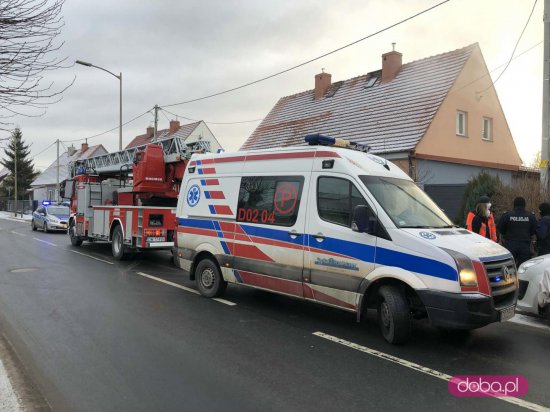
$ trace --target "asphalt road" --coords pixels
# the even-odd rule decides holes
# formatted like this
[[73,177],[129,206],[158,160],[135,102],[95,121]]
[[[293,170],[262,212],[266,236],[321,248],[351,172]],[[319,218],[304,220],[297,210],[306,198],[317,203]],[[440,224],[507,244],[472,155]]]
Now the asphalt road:
[[[412,341],[404,346],[389,346],[381,336],[373,315],[357,325],[353,314],[257,290],[229,286],[223,300],[210,300],[175,285],[194,289],[194,285],[183,277],[182,272],[171,265],[169,253],[161,252],[139,255],[129,261],[117,262],[111,258],[109,244],[86,244],[79,248],[71,247],[67,235],[31,232],[30,225],[0,219],[0,331],[11,343],[24,369],[53,410],[100,411],[192,411],[196,410],[227,411],[364,411],[369,410],[448,411],[509,411],[550,407],[550,331],[507,322],[476,330],[466,339],[443,335],[423,322],[416,323]],[[518,405],[497,398],[456,398],[449,394],[446,380],[436,377],[438,373],[450,375],[523,375],[529,380],[529,391]]]

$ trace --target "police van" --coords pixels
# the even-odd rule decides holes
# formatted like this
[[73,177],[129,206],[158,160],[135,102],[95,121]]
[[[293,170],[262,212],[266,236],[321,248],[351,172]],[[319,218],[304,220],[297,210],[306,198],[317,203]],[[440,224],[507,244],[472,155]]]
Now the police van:
[[194,280],[200,293],[207,297],[218,297],[224,292],[228,283],[242,285],[296,297],[356,313],[358,322],[368,309],[377,310],[382,335],[390,343],[402,343],[410,336],[412,319],[427,318],[436,328],[471,329],[508,319],[514,315],[518,286],[515,264],[512,255],[497,243],[454,225],[443,212],[399,167],[368,152],[368,147],[321,135],[308,135],[309,146],[215,154],[195,154],[188,163],[178,201],[177,254],[180,266]]

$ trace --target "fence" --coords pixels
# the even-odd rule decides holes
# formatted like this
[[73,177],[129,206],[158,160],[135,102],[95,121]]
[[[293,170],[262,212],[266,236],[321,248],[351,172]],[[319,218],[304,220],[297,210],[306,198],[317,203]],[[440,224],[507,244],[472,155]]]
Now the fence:
[[[36,209],[38,205],[38,201],[28,200],[17,200],[17,213],[30,214]],[[0,198],[0,211],[15,212],[15,202],[13,198]]]

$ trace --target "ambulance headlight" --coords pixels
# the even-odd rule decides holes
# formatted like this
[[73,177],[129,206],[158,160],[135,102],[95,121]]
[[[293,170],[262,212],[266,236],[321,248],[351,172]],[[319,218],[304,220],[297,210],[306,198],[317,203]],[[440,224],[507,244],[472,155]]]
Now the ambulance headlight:
[[477,277],[476,272],[471,259],[465,255],[461,253],[451,250],[445,248],[441,248],[451,256],[454,260],[456,264],[460,283],[461,286],[470,287],[477,287]]

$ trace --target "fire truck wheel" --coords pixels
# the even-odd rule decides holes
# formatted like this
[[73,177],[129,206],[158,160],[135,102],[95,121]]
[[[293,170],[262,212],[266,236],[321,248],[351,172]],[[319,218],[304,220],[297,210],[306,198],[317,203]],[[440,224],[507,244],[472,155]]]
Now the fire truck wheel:
[[224,292],[227,286],[227,282],[224,280],[218,267],[211,259],[205,258],[198,263],[195,272],[195,276],[198,290],[204,297],[212,298],[221,296]]
[[398,287],[391,285],[385,285],[380,287],[379,293],[378,314],[378,319],[382,334],[386,341],[393,344],[397,344],[405,342],[410,336],[411,332],[411,319],[409,306],[404,295]]
[[112,237],[112,253],[114,258],[118,260],[123,260],[126,256],[125,251],[125,247],[123,243],[123,234],[122,229],[120,225],[115,227]]
[[83,241],[81,239],[80,240],[76,234],[76,228],[73,222],[68,230],[71,243],[74,246],[81,246]]

